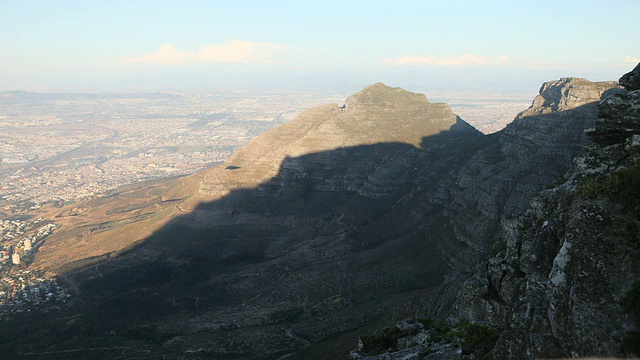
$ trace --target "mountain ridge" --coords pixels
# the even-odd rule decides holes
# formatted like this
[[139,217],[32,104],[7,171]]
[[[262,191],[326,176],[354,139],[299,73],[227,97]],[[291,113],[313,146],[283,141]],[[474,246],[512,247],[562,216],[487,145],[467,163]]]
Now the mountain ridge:
[[[206,178],[200,189],[200,194],[209,198],[223,196],[234,188],[257,186],[260,182],[276,175],[278,169],[274,164],[279,164],[287,157],[301,156],[308,153],[345,147],[386,142],[408,143],[419,148],[423,137],[451,130],[455,126],[456,130],[480,133],[457,117],[445,103],[431,104],[424,95],[411,93],[399,88],[391,88],[381,83],[377,83],[366,87],[361,91],[349,97],[345,102],[346,107],[342,109],[336,104],[330,104],[305,111],[290,123],[262,135],[228,159],[222,166],[207,171]],[[387,99],[383,106],[375,100],[381,98]],[[255,166],[260,161],[266,162],[261,166]],[[227,170],[234,169],[232,173]]]
[[[344,111],[335,103],[301,113],[297,123],[263,135],[221,166],[193,176],[116,196],[137,201],[124,207],[108,199],[92,200],[92,210],[125,222],[133,217],[150,216],[124,225],[99,220],[51,238],[38,258],[42,267],[57,256],[68,261],[63,235],[73,247],[105,240],[100,251],[108,254],[96,261],[57,267],[80,288],[87,300],[86,319],[99,319],[100,331],[128,332],[131,318],[153,330],[165,347],[180,355],[190,349],[203,349],[203,357],[216,355],[234,357],[265,357],[326,353],[331,347],[347,352],[366,327],[383,324],[412,314],[436,314],[452,302],[467,270],[490,254],[503,213],[525,211],[528,200],[567,171],[585,139],[583,132],[595,122],[595,100],[589,96],[585,103],[567,102],[569,107],[541,114],[523,115],[504,131],[484,137],[452,113],[447,105],[432,105],[422,96],[376,83],[348,99]],[[127,243],[117,237],[133,233],[143,241]],[[345,140],[342,135],[358,130],[361,136]],[[585,90],[602,88],[597,84],[581,82]],[[390,98],[378,105],[377,95]],[[527,176],[533,167],[536,177]],[[128,304],[126,309],[112,304]],[[243,340],[229,343],[228,338]]]

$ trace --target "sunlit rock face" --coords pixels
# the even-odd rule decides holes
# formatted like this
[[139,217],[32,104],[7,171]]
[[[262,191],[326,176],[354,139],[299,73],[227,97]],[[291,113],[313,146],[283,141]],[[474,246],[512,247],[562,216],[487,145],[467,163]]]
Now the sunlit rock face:
[[547,82],[542,85],[539,92],[540,94],[534,99],[533,104],[528,110],[524,111],[521,115],[534,115],[572,110],[584,105],[599,101],[604,92],[616,86],[616,82],[611,81],[603,82],[592,82],[588,80],[580,78],[561,78],[560,80]]
[[640,62],[633,70],[626,74],[622,76],[619,80],[619,84],[625,87],[628,91],[640,90]]

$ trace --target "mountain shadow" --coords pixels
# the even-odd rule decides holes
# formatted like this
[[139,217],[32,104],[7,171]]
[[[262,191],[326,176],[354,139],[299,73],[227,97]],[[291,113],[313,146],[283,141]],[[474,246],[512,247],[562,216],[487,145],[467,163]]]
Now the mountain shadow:
[[[252,189],[235,190],[220,200],[201,204],[190,213],[174,219],[129,254],[109,259],[92,270],[70,274],[79,285],[83,295],[94,301],[104,317],[127,324],[133,319],[148,326],[159,326],[159,332],[177,333],[183,348],[207,348],[212,354],[221,348],[228,337],[250,337],[254,345],[248,348],[240,344],[229,353],[248,357],[281,355],[306,348],[306,341],[312,344],[326,342],[370,324],[389,321],[389,314],[410,295],[421,296],[440,283],[449,269],[439,253],[438,242],[455,237],[444,217],[430,220],[440,233],[438,238],[426,237],[422,215],[407,213],[415,201],[422,201],[424,194],[435,192],[441,180],[455,165],[464,162],[483,144],[475,132],[450,131],[424,139],[422,148],[400,143],[385,143],[344,148],[285,159],[277,176]],[[207,333],[211,336],[191,336],[192,331]],[[345,348],[353,346],[352,339],[345,342]],[[296,336],[287,335],[294,327]]]
[[[521,116],[505,130],[485,137],[458,118],[448,131],[421,138],[420,147],[396,141],[344,147],[284,159],[276,175],[254,187],[234,190],[217,201],[202,203],[179,216],[127,251],[107,254],[90,264],[83,262],[68,264],[65,276],[78,285],[82,297],[70,315],[80,315],[72,322],[65,322],[54,346],[35,340],[30,347],[62,355],[77,344],[101,343],[147,351],[171,358],[229,358],[334,357],[353,349],[359,334],[407,316],[435,314],[449,303],[448,287],[490,253],[501,216],[524,209],[532,197],[552,181],[560,179],[586,141],[583,132],[596,118],[594,102],[564,110]],[[247,160],[238,168],[220,166],[217,171],[236,173],[253,165]],[[108,358],[110,349],[95,354]],[[32,338],[43,337],[34,331]]]

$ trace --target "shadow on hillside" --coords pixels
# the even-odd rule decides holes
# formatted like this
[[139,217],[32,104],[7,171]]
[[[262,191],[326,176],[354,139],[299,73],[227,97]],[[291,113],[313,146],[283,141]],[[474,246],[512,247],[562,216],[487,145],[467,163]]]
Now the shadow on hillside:
[[[126,338],[108,338],[114,343],[136,340],[165,346],[168,339],[180,338],[172,345],[180,355],[187,348],[224,348],[239,357],[251,358],[266,353],[282,355],[315,344],[336,340],[345,352],[354,348],[356,339],[343,334],[358,334],[365,326],[386,324],[390,319],[422,315],[431,290],[442,283],[453,267],[463,265],[454,260],[483,251],[470,248],[456,237],[452,224],[455,216],[459,226],[494,228],[510,199],[531,197],[569,168],[588,118],[559,123],[557,117],[542,115],[519,120],[500,133],[483,136],[460,119],[448,131],[422,138],[421,148],[401,143],[383,143],[342,148],[284,159],[277,176],[251,189],[235,190],[218,201],[200,204],[193,212],[179,216],[121,256],[106,256],[96,263],[79,262],[65,274],[79,285],[83,301],[79,301],[82,319],[61,336],[77,335],[84,339],[106,339],[105,334],[125,334]],[[456,209],[452,189],[471,192],[465,209]],[[248,339],[252,353],[242,341],[232,344],[228,339]],[[462,172],[468,179],[471,183],[460,185]],[[494,219],[485,207],[494,205]],[[545,141],[554,141],[554,147],[544,148]],[[553,124],[548,128],[539,128],[540,123]],[[479,205],[483,196],[490,199]],[[230,167],[220,171],[235,171]]]
[[[503,154],[506,141],[499,140],[502,133],[483,136],[460,118],[448,131],[423,138],[420,148],[401,143],[383,143],[342,148],[284,159],[276,176],[252,189],[235,190],[220,200],[201,204],[191,213],[177,217],[125,255],[108,259],[98,273],[73,271],[69,273],[79,282],[86,293],[99,295],[108,292],[129,292],[156,286],[173,290],[198,283],[209,286],[222,278],[228,283],[251,268],[258,272],[274,272],[268,276],[282,277],[284,272],[306,274],[309,284],[297,287],[296,292],[309,294],[309,288],[331,282],[332,292],[345,293],[347,278],[343,269],[336,271],[337,262],[348,262],[352,277],[362,277],[348,291],[362,295],[382,292],[394,294],[437,286],[450,269],[448,262],[454,253],[479,252],[460,245],[451,224],[451,212],[446,207],[448,189],[442,187],[442,183],[455,184],[454,174],[480,150],[485,149],[477,164],[466,164],[470,168],[488,166],[500,170],[517,169],[514,179],[502,179],[491,192],[496,192],[496,216],[486,228],[495,230],[503,206],[524,207],[532,196],[567,170],[568,164],[552,168],[528,168],[528,161],[536,165],[553,162],[569,162],[581,147],[580,141],[586,120],[558,123],[567,128],[555,133],[539,134],[536,128],[540,122],[557,122],[556,118],[593,110],[595,103],[561,114],[530,116],[508,126],[524,129],[521,134],[511,133],[513,138],[521,137],[520,143],[511,145],[515,154]],[[235,293],[227,286],[215,287],[226,304],[257,294],[269,282],[259,282]],[[557,139],[572,150],[561,153],[544,149],[544,141]],[[530,187],[521,190],[527,199],[515,205],[508,205],[514,189],[523,184]],[[236,168],[229,166],[221,171],[232,171]],[[213,299],[209,305],[219,304]],[[479,213],[480,220],[487,216]]]
[[[503,206],[508,206],[513,190],[527,173],[544,179],[531,182],[528,199],[567,170],[567,164],[557,170],[527,168],[526,160],[537,158],[541,164],[557,156],[568,163],[581,146],[579,139],[585,124],[578,121],[570,127],[576,135],[563,145],[573,149],[564,155],[537,149],[547,138],[566,137],[565,131],[540,135],[533,139],[526,132],[516,151],[521,159],[510,158],[503,153],[504,142],[500,138],[502,133],[484,136],[458,117],[451,130],[424,137],[419,148],[403,143],[383,143],[334,149],[285,159],[280,166],[278,175],[254,188],[234,190],[219,200],[200,204],[192,213],[181,215],[121,256],[101,259],[106,260],[98,273],[77,271],[87,262],[72,263],[68,275],[75,278],[86,293],[99,295],[105,292],[128,292],[155,286],[176,289],[199,282],[210,285],[214,278],[222,276],[227,281],[245,272],[247,268],[274,267],[279,277],[284,269],[297,269],[304,273],[313,273],[313,286],[332,280],[337,292],[346,291],[344,270],[335,272],[333,280],[322,277],[340,261],[348,261],[352,273],[364,279],[354,287],[362,294],[379,291],[382,286],[391,294],[427,288],[440,284],[449,267],[451,253],[479,251],[461,247],[452,227],[449,212],[441,203],[449,201],[442,187],[443,181],[454,185],[453,175],[482,148],[481,163],[466,166],[494,166],[504,172],[506,162],[515,162],[510,167],[519,169],[515,182],[508,179],[497,185],[496,217],[486,228],[495,230]],[[569,116],[593,110],[594,104],[582,107],[560,114],[530,116],[508,127],[535,128],[537,122],[556,121],[555,116]],[[222,296],[228,304],[251,295],[251,290]],[[267,283],[253,284],[252,291],[256,292]],[[234,171],[238,167],[228,166],[221,171]],[[229,291],[219,288],[221,295]],[[430,200],[440,196],[439,202]]]
[[[370,293],[393,294],[431,287],[441,282],[447,267],[439,257],[436,242],[453,236],[443,217],[437,225],[439,240],[425,239],[422,215],[407,213],[424,194],[435,192],[442,179],[458,164],[462,163],[482,145],[483,136],[459,118],[449,131],[423,138],[420,148],[401,143],[384,143],[341,148],[285,159],[280,167],[278,175],[254,188],[235,190],[220,200],[201,204],[191,213],[177,217],[125,255],[108,258],[101,264],[92,263],[90,271],[79,271],[77,263],[69,274],[77,280],[83,292],[101,297],[149,290],[193,293],[195,287],[202,286],[220,294],[199,306],[239,303],[264,289],[276,292],[284,289],[321,300],[327,291],[348,296],[351,303],[379,297]],[[228,283],[246,274],[247,269],[266,274],[264,278],[308,276],[303,284],[295,284],[292,289],[277,282],[263,281],[239,290],[219,283],[223,277]],[[345,275],[346,265],[351,272],[351,280]],[[227,167],[221,171],[233,171],[235,167]],[[99,274],[92,271],[99,266]]]

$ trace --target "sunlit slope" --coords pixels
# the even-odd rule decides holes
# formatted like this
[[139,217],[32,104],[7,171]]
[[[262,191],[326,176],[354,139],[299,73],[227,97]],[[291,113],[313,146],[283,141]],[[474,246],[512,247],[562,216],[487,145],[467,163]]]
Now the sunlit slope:
[[280,166],[285,158],[350,146],[392,142],[405,143],[419,147],[423,137],[450,130],[456,123],[457,117],[445,103],[430,103],[424,95],[412,93],[402,89],[389,87],[381,83],[369,86],[346,100],[344,110],[336,104],[326,105],[311,109],[304,112],[291,122],[261,135],[227,160],[224,165],[208,170],[199,192],[199,199],[213,200],[225,195],[234,189],[254,187],[260,183],[277,175]]
[[122,251],[143,240],[178,215],[191,211],[200,203],[219,199],[234,190],[244,188],[253,188],[277,175],[284,160],[293,157],[351,146],[384,143],[404,143],[419,147],[423,138],[449,130],[457,124],[470,132],[474,129],[460,121],[446,103],[430,103],[424,95],[378,83],[367,87],[346,100],[344,109],[337,104],[324,105],[304,111],[292,121],[261,135],[231,157],[222,165],[188,177],[147,185],[129,186],[114,196],[80,202],[61,210],[56,219],[62,226],[38,252],[35,261],[37,267],[56,269],[66,264],[81,260],[105,255],[118,256]]

